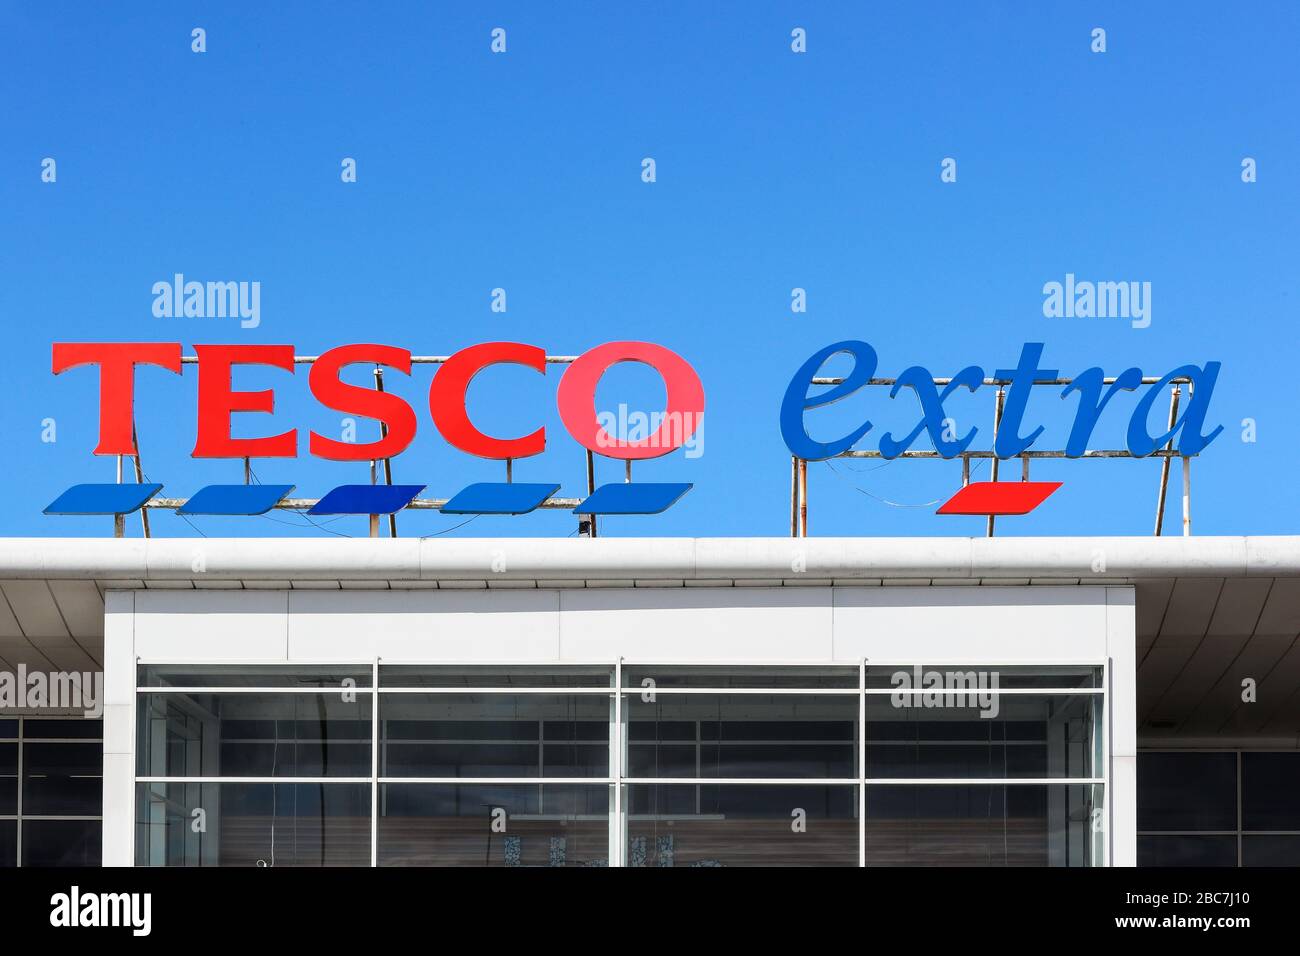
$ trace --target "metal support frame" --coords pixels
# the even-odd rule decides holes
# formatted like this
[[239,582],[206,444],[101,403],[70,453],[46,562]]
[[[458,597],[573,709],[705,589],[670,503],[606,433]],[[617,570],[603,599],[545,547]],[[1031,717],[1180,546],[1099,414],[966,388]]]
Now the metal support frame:
[[[1183,459],[1183,535],[1191,535],[1190,502],[1190,461],[1193,456],[1182,456],[1174,449],[1172,436],[1163,447],[1144,457],[1161,459],[1161,472],[1154,534],[1161,536],[1171,461],[1175,457]],[[791,537],[807,536],[807,461],[792,457],[791,500]],[[1029,481],[1030,459],[1065,459],[1073,457],[1101,459],[1138,458],[1126,449],[1088,449],[1078,456],[1069,456],[1062,450],[1026,450],[1015,456],[1021,460],[1021,482]],[[1000,459],[994,449],[961,452],[958,456],[962,464],[961,484],[965,488],[970,482],[970,459],[991,459],[990,480],[998,481]],[[1177,422],[1181,387],[1186,385],[1190,401],[1193,383],[1189,377],[1175,377],[1167,380],[1172,387],[1168,431],[1172,432]],[[1010,379],[985,378],[981,385],[996,387],[994,418],[994,440],[1000,427],[1005,400],[1005,389],[1013,384]],[[851,449],[833,457],[850,458],[885,459],[879,450]],[[900,452],[897,458],[949,460],[937,451],[908,451]],[[1033,386],[1068,386],[1074,379],[1034,379]],[[811,385],[838,385],[844,383],[843,377],[813,377]],[[865,385],[893,387],[898,380],[892,378],[871,378]],[[1143,377],[1139,384],[1154,385],[1166,382],[1165,378]],[[988,515],[986,525],[986,536],[993,537],[995,524],[993,515]],[[951,384],[952,378],[936,377],[931,380],[937,387]],[[1102,378],[1102,384],[1111,385],[1118,380],[1113,377]]]

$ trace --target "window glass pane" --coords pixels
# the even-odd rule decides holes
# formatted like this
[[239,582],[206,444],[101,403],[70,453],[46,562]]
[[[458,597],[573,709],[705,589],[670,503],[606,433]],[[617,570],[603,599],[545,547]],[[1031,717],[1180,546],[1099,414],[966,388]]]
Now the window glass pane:
[[1137,758],[1137,806],[1139,831],[1235,830],[1237,825],[1236,808],[1236,755],[1232,753],[1184,753],[1140,752]]
[[325,665],[296,664],[292,665],[167,665],[140,665],[138,677],[140,687],[265,687],[269,688],[320,687],[345,689],[350,687],[367,688],[372,685],[372,666],[359,664]]
[[1090,785],[867,785],[867,866],[1100,866],[1104,834],[1093,830],[1092,811],[1101,806],[1101,787]]
[[[137,783],[136,865],[160,866],[368,866],[370,862],[370,783],[225,783]],[[195,833],[194,821],[203,818],[204,831]]]
[[789,866],[856,866],[858,861],[857,785],[656,784],[627,786],[627,865],[637,867]]
[[655,687],[745,688],[832,688],[856,689],[859,685],[858,667],[809,666],[791,667],[757,666],[700,666],[630,665],[623,668],[623,685],[625,689],[635,689],[639,692]]
[[607,688],[613,685],[613,668],[605,665],[591,667],[569,666],[421,666],[380,664],[380,687],[436,688],[441,687],[486,687],[497,688],[520,687],[582,687]]
[[1300,830],[1300,752],[1280,752],[1276,753],[1242,753],[1243,830]]
[[0,820],[0,869],[16,867],[17,863],[17,820]]
[[1011,695],[988,691],[945,695],[868,695],[866,702],[866,777],[871,778],[940,778],[1091,777],[1100,740],[1096,739],[1100,700],[1092,695]]
[[367,777],[371,775],[372,693],[343,691],[293,694],[255,693],[223,694],[139,694],[137,772],[142,776],[283,776]]
[[54,719],[46,718],[24,718],[23,734],[24,740],[50,739],[80,739],[95,740],[102,738],[103,719],[93,718]]
[[101,864],[102,824],[99,820],[23,820],[23,866],[42,866],[95,867]]
[[1242,851],[1243,865],[1249,867],[1300,867],[1300,835],[1280,835],[1262,836],[1246,834],[1243,838]]
[[649,701],[644,694],[626,695],[624,705],[628,731],[628,775],[634,777],[771,778],[855,778],[857,773],[856,731],[859,713],[858,696],[674,694],[660,690]]
[[442,777],[604,777],[608,775],[610,697],[606,695],[492,694],[406,694],[381,694],[381,776]]
[[23,743],[23,815],[100,815],[102,801],[102,745],[98,743]]
[[609,785],[454,785],[450,784],[382,784],[378,848],[379,865],[462,866],[604,866],[608,864]]
[[16,814],[17,810],[18,780],[18,743],[0,743],[0,815]]
[[1025,665],[1001,666],[991,669],[983,665],[868,665],[865,686],[869,689],[926,687],[937,681],[941,686],[951,687],[982,680],[986,686],[992,686],[995,679],[997,687],[1005,689],[1030,688],[1100,688],[1102,684],[1102,668],[1090,665]]
[[18,734],[18,720],[13,718],[0,719],[0,739],[15,739]]
[[1237,863],[1237,840],[1235,836],[1139,835],[1137,839],[1138,865],[1142,867],[1235,867]]

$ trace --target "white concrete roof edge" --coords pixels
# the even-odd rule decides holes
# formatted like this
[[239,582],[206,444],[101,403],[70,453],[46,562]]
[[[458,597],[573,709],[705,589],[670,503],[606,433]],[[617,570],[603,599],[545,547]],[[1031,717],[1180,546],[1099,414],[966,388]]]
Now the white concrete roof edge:
[[300,538],[0,538],[0,578],[142,580],[225,579],[365,580],[700,579],[886,579],[890,578],[989,579],[1120,579],[1189,576],[1300,576],[1300,536],[1177,537],[829,538],[458,538],[340,539]]

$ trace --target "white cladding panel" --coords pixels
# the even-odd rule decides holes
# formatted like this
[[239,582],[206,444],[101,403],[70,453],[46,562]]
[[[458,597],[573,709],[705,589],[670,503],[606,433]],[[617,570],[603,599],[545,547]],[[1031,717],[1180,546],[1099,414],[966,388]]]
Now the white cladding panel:
[[1108,640],[1125,633],[1132,640],[1132,595],[1129,587],[830,587],[523,589],[344,591],[159,590],[135,592],[135,655],[147,661],[309,661],[370,660],[434,662],[594,662],[624,659],[660,662],[857,661],[862,658],[905,661],[1098,662],[1108,656]]

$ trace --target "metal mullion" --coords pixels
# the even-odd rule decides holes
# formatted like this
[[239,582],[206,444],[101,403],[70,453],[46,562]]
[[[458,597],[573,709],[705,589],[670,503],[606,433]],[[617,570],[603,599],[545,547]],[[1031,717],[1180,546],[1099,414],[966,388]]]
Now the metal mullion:
[[15,867],[21,867],[23,858],[23,796],[25,788],[24,771],[25,743],[24,734],[26,719],[22,717],[18,717],[17,743],[18,747],[17,760],[17,773],[18,781],[16,811],[16,852]]
[[[657,686],[653,689],[656,696],[663,695],[706,695],[729,696],[754,695],[771,696],[857,696],[861,690],[849,688],[750,688],[668,687]],[[642,692],[637,688],[630,688],[624,695],[629,696]]]
[[385,694],[449,695],[467,695],[476,694],[500,696],[515,695],[538,695],[567,696],[572,695],[611,696],[613,692],[609,687],[471,687],[456,686],[454,687],[392,687],[382,688],[378,693]]
[[1236,822],[1237,864],[1238,869],[1243,866],[1244,850],[1243,823],[1244,818],[1243,811],[1243,758],[1242,751],[1238,750],[1236,754]]
[[136,783],[221,784],[369,784],[373,779],[369,776],[361,777],[282,776],[278,777],[262,776],[248,777],[211,776],[138,776],[134,779]]
[[917,786],[933,785],[956,786],[985,785],[1038,785],[1042,786],[1063,785],[1104,785],[1105,779],[1096,777],[1086,778],[1063,777],[1059,778],[993,778],[866,778],[867,785],[894,785]]
[[614,729],[614,746],[610,754],[611,776],[614,780],[614,833],[611,838],[608,853],[609,862],[612,867],[622,867],[626,837],[623,809],[624,736],[622,702],[623,698],[622,676],[623,660],[621,656],[615,664]]
[[865,868],[866,864],[866,734],[866,659],[862,658],[859,665],[859,717],[857,730],[859,741],[859,764],[858,771],[859,785],[858,789],[859,843],[858,863],[860,868]]
[[979,693],[1014,696],[1105,696],[1105,688],[997,688],[964,686],[960,688],[935,687],[931,688],[864,688],[863,693],[876,696],[901,694],[910,695],[918,695],[930,693],[943,694],[970,694]]
[[535,776],[483,777],[400,777],[382,776],[377,779],[382,784],[461,785],[532,785],[537,784],[542,786],[561,785],[588,785],[595,786],[612,784],[615,780],[613,776],[601,777],[559,777],[543,778]]
[[[371,867],[377,867],[378,805],[378,799],[380,716],[379,700],[377,696],[372,698],[372,723],[371,798],[371,826],[370,853]],[[372,666],[372,687],[377,693],[379,680],[379,658],[375,657]]]
[[622,780],[630,785],[685,785],[694,786],[715,785],[738,786],[749,785],[764,786],[775,785],[830,786],[847,786],[856,785],[862,782],[857,778],[723,778],[699,777],[651,777],[639,778],[627,777]]
[[[1111,699],[1109,695],[1110,671],[1110,657],[1103,661],[1102,672],[1101,731],[1102,739],[1101,756],[1104,779],[1102,783],[1102,798],[1104,810],[1102,818],[1105,829],[1103,844],[1103,866],[1110,866],[1112,857],[1112,842],[1114,838],[1113,815],[1110,780],[1112,770],[1111,737],[1110,733],[1111,717]],[[1098,768],[1094,766],[1093,771],[1095,775]],[[1136,774],[1136,760],[1134,764]]]
[[375,691],[371,687],[349,687],[340,685],[336,687],[267,687],[263,686],[215,687],[136,687],[136,694],[179,695],[202,694],[218,695],[237,694],[281,695],[286,694],[326,694],[335,695],[348,693],[359,694],[369,694]]

